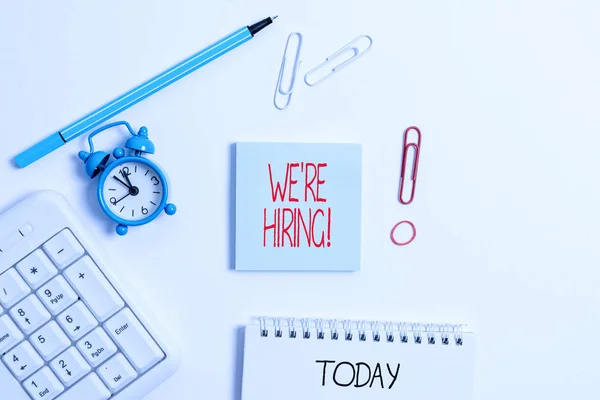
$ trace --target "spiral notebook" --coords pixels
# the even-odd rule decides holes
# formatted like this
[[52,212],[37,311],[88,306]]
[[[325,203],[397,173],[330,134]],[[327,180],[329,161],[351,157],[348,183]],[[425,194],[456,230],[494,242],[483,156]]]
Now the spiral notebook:
[[475,334],[458,325],[448,325],[283,318],[259,318],[246,326],[245,335],[242,392],[242,400],[329,400],[333,399],[356,400],[387,400],[396,399],[419,400],[445,399],[472,400],[476,348]]

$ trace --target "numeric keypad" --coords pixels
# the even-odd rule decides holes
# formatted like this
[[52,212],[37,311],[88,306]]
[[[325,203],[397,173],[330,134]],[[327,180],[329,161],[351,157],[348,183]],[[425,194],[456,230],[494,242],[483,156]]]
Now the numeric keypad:
[[[86,399],[105,400],[121,391],[162,360],[164,353],[109,279],[69,228],[60,231],[30,253],[22,256],[17,264],[0,274],[0,399],[4,400],[6,389],[10,398],[14,398],[15,389],[19,391],[19,400],[29,394],[31,399],[54,400],[79,400]],[[14,385],[6,385],[7,380]]]

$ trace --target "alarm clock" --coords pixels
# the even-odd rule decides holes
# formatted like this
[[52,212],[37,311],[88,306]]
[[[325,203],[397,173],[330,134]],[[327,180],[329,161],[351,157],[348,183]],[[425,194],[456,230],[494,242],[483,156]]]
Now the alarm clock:
[[[176,206],[168,201],[169,187],[166,175],[158,165],[143,155],[155,153],[154,144],[150,141],[147,128],[143,126],[136,133],[126,121],[118,121],[102,127],[90,134],[88,138],[90,151],[79,151],[79,158],[84,162],[86,175],[92,179],[99,177],[97,189],[97,197],[100,207],[107,216],[117,223],[116,232],[122,236],[128,234],[128,226],[138,226],[146,224],[152,221],[164,212],[168,215],[173,215],[176,211]],[[116,147],[112,153],[114,160],[104,151],[94,151],[92,138],[100,132],[117,125],[125,125],[132,136],[126,142],[124,147]]]

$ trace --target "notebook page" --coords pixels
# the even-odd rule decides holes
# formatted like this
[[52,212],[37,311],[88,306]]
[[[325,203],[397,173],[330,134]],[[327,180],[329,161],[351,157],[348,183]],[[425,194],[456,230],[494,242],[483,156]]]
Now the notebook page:
[[438,339],[435,344],[428,344],[425,335],[421,344],[415,344],[410,335],[408,343],[402,343],[397,339],[390,344],[382,333],[380,342],[375,342],[368,333],[366,341],[359,341],[356,335],[348,342],[341,333],[338,340],[332,340],[329,332],[325,331],[324,339],[317,339],[314,333],[306,340],[300,331],[296,338],[292,338],[284,331],[281,337],[275,337],[270,330],[268,337],[262,337],[259,326],[248,325],[245,334],[242,400],[328,400],[333,399],[356,400],[378,400],[401,399],[414,400],[449,399],[472,400],[474,367],[476,346],[474,333],[463,333],[463,346],[457,346],[451,337],[449,345],[442,345]]

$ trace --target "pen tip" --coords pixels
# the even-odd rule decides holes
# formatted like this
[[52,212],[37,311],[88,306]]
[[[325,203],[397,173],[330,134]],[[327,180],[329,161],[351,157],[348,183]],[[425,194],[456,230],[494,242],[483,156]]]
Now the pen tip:
[[278,15],[277,15],[272,18],[274,20],[278,18]]

